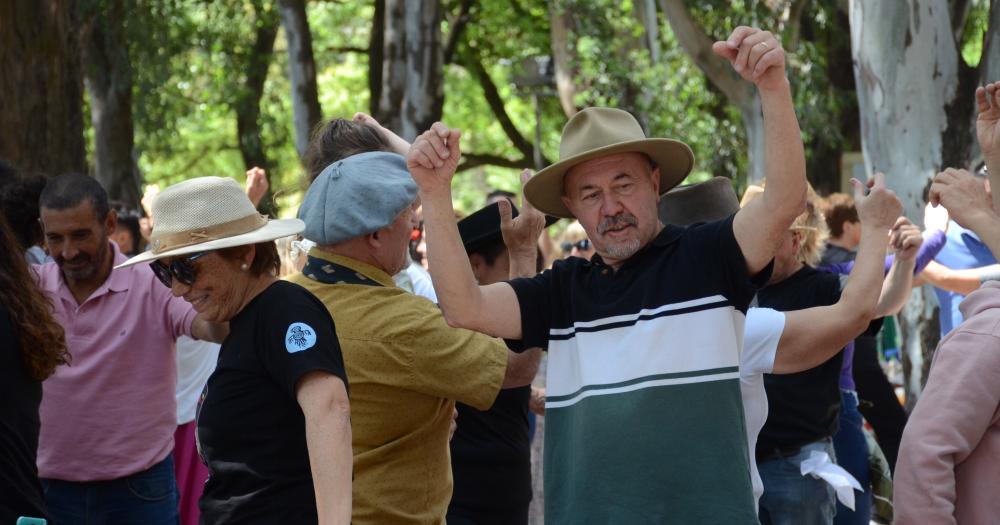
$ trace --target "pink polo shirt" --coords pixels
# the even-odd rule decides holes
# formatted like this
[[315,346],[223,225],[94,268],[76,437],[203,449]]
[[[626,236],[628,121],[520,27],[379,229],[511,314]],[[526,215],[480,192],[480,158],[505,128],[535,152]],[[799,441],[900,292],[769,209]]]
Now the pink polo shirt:
[[[65,329],[68,347],[72,357],[71,365],[58,367],[54,375],[43,383],[43,398],[40,409],[41,424],[37,462],[40,477],[74,481],[95,481],[121,478],[147,469],[165,458],[173,448],[173,434],[176,428],[176,372],[174,341],[181,335],[190,335],[195,312],[187,302],[171,295],[170,290],[157,280],[148,265],[142,264],[112,271],[105,283],[79,306],[54,262],[36,266],[41,286],[53,301],[56,319]],[[127,260],[112,242],[115,266]]]

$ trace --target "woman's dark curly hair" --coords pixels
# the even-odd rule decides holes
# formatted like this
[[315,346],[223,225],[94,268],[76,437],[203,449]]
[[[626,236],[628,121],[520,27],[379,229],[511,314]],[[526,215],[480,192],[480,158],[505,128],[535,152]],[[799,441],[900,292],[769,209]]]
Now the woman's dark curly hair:
[[6,308],[12,320],[17,336],[22,361],[33,380],[43,381],[54,373],[56,366],[69,363],[70,357],[66,344],[64,330],[53,317],[53,308],[51,302],[38,285],[28,266],[23,249],[11,231],[4,215],[0,213],[0,301]]

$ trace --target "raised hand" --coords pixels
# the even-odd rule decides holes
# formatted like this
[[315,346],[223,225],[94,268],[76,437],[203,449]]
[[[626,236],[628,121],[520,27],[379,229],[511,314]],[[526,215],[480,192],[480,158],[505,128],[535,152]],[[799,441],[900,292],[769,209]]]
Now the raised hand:
[[246,183],[245,190],[248,197],[255,207],[259,205],[260,201],[267,192],[269,188],[269,183],[266,176],[266,171],[259,167],[255,166],[246,172]]
[[975,230],[974,222],[981,218],[989,216],[995,216],[990,197],[986,192],[984,180],[973,175],[965,170],[949,168],[936,175],[931,186],[929,195],[931,204],[936,206],[943,205],[948,211],[951,218],[964,227]]
[[920,229],[904,216],[900,216],[892,228],[890,235],[890,246],[896,253],[896,257],[901,260],[910,261],[915,260],[923,240]]
[[[854,195],[855,205],[862,227],[875,228],[885,231],[891,230],[902,211],[902,204],[893,191],[888,189],[885,184],[885,175],[877,172],[865,185],[853,177],[850,182],[854,188]],[[871,189],[866,195],[865,191],[866,188]]]
[[531,170],[524,169],[520,174],[521,186],[522,204],[520,213],[518,217],[512,219],[512,209],[509,201],[505,199],[498,202],[501,219],[501,233],[505,244],[510,252],[528,257],[533,261],[536,256],[539,237],[545,225],[545,216],[533,207],[527,199],[523,198],[523,189],[532,175]]
[[1000,160],[1000,82],[994,82],[978,88],[975,93],[978,112],[976,124],[977,137],[983,154],[987,161]]
[[407,166],[413,178],[424,194],[450,188],[460,156],[460,141],[461,131],[457,129],[451,129],[440,122],[435,122],[429,130],[418,136],[406,154]]
[[384,127],[374,117],[362,112],[356,112],[352,119],[355,122],[362,123],[370,126],[376,128],[389,144],[392,151],[405,156],[410,148],[411,144],[389,129]]
[[733,31],[727,40],[714,42],[713,50],[716,54],[728,60],[736,72],[744,79],[753,83],[761,90],[768,90],[783,87],[787,81],[785,73],[785,53],[779,40],[770,32],[750,27],[740,26]]

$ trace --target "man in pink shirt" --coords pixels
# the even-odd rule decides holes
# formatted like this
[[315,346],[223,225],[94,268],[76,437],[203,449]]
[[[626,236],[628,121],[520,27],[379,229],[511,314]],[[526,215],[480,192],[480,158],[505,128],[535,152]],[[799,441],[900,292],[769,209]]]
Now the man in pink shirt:
[[64,328],[72,361],[70,366],[62,366],[44,383],[37,468],[44,487],[50,523],[169,524],[177,523],[177,495],[171,455],[176,422],[174,342],[181,334],[221,342],[227,328],[200,320],[190,305],[161,285],[147,265],[111,270],[126,259],[108,237],[116,228],[116,214],[109,209],[107,194],[94,178],[71,173],[51,179],[40,196],[41,219],[47,244],[54,262],[35,267],[41,286],[53,303],[56,318]]
[[[1000,283],[990,282],[970,294],[960,305],[965,321],[945,337],[935,351],[927,383],[903,433],[894,481],[894,510],[897,524],[996,523],[1000,513],[998,490],[1000,486]],[[937,176],[931,189],[931,202],[943,204],[957,223],[975,232],[994,253],[1000,255],[1000,217],[992,208],[989,194],[982,191],[982,184],[966,171],[949,169]]]

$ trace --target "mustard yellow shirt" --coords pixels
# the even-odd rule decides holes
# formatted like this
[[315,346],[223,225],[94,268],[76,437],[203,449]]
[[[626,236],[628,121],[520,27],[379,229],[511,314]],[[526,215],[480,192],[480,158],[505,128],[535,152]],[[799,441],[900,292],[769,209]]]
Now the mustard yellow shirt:
[[351,269],[383,286],[320,283],[300,273],[287,278],[316,295],[328,307],[335,324],[350,385],[354,468],[352,521],[354,525],[444,524],[452,488],[448,433],[456,400],[482,410],[490,408],[499,392],[505,374],[508,351],[502,341],[475,332],[449,327],[436,304],[398,288],[388,274],[362,262],[313,249],[310,255]]

